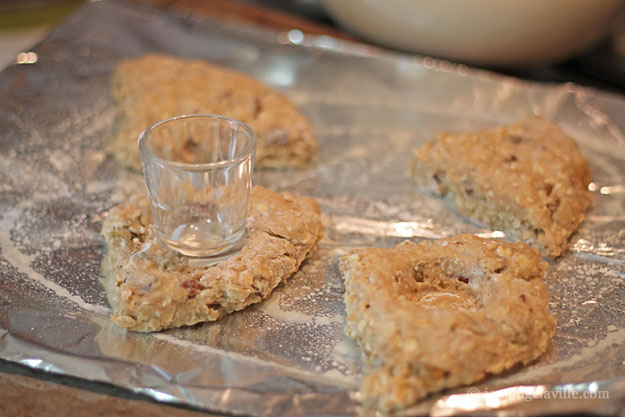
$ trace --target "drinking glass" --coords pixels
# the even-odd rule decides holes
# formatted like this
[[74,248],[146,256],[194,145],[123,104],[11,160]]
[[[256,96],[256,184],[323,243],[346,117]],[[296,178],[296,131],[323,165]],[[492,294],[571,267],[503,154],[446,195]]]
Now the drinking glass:
[[237,245],[245,233],[246,221],[257,140],[253,131],[242,122],[222,116],[198,114],[178,116],[155,123],[142,132],[139,138],[140,155],[157,235],[165,245],[187,256],[196,257],[208,257],[222,254]]

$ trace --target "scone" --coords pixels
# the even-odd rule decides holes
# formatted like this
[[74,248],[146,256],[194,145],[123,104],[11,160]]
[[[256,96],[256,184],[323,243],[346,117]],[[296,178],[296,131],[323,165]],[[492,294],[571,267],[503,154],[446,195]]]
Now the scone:
[[103,224],[102,234],[106,240],[108,250],[101,267],[102,282],[114,312],[111,318],[116,324],[129,330],[145,332],[190,325],[201,322],[217,320],[225,315],[267,298],[275,287],[293,274],[316,245],[322,234],[320,209],[315,200],[286,193],[280,194],[255,185],[251,191],[247,233],[242,249],[234,256],[209,266],[195,267],[189,264],[189,259],[159,244],[153,222],[148,198],[142,195],[111,209]]
[[539,249],[545,256],[558,257],[566,248],[568,239],[583,220],[593,197],[587,186],[592,178],[588,165],[575,142],[564,134],[556,124],[543,118],[533,117],[509,125],[473,133],[439,133],[436,139],[418,149],[412,168],[412,175],[417,184],[439,195],[452,195],[457,210],[466,216],[494,228],[503,230],[510,239],[525,242]]
[[[121,62],[116,69],[112,81],[112,94],[117,107],[117,133],[109,149],[121,163],[136,170],[141,170],[137,141],[140,133],[151,124],[170,117],[186,114],[213,114],[231,117],[247,124],[253,129],[258,138],[256,166],[280,168],[306,166],[318,156],[319,147],[309,122],[287,98],[259,82],[245,75],[196,59],[185,59],[159,54],[151,54]],[[183,142],[176,145],[182,154],[187,145]]]
[[405,242],[392,249],[372,248],[357,250],[343,257],[340,265],[346,288],[344,299],[347,312],[346,333],[360,345],[364,357],[365,375],[361,388],[362,400],[366,406],[388,413],[412,405],[426,395],[446,388],[473,383],[489,374],[501,372],[519,363],[527,364],[546,350],[554,333],[556,320],[547,310],[548,294],[543,278],[546,266],[537,250],[519,242],[512,244],[492,239],[484,239],[471,235],[458,235],[450,238],[419,243]]

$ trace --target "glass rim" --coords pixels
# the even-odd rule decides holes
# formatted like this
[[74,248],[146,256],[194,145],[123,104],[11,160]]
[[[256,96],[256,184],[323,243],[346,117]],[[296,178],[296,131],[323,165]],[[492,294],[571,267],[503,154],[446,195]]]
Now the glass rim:
[[[249,157],[255,155],[257,143],[257,137],[254,131],[246,124],[240,121],[226,116],[210,114],[184,114],[161,120],[149,126],[140,133],[138,140],[140,155],[145,155],[154,161],[165,165],[172,166],[187,170],[205,170],[216,169],[235,165],[244,161]],[[238,156],[220,161],[215,162],[197,163],[188,163],[170,160],[159,157],[150,150],[145,142],[152,132],[160,126],[170,122],[183,119],[210,119],[238,126],[244,130],[249,138],[248,142]]]

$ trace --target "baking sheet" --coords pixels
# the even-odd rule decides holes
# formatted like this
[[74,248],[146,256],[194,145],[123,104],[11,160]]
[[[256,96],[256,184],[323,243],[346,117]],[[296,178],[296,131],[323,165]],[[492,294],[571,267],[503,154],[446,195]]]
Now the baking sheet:
[[[39,59],[35,64],[10,66],[0,76],[0,357],[38,369],[115,384],[163,401],[180,402],[218,412],[259,416],[353,416],[361,372],[358,349],[343,335],[342,283],[337,267],[338,257],[354,247],[393,246],[405,239],[431,239],[463,231],[496,237],[499,233],[481,228],[461,217],[443,201],[418,193],[407,174],[413,148],[431,139],[436,131],[480,129],[536,113],[553,119],[579,143],[591,166],[595,199],[587,220],[570,241],[570,251],[549,265],[547,281],[551,296],[550,308],[558,318],[557,332],[550,350],[533,365],[431,397],[410,410],[409,414],[442,414],[507,407],[512,414],[587,411],[615,413],[625,397],[625,142],[616,116],[624,114],[625,101],[568,85],[545,86],[496,77],[439,61],[399,55],[323,37],[302,37],[299,32],[269,33],[181,16],[107,0],[87,4],[34,49]],[[306,170],[256,171],[255,182],[278,191],[287,190],[315,197],[322,206],[325,235],[316,252],[288,282],[277,289],[269,300],[216,322],[154,334],[134,334],[115,327],[108,319],[110,311],[97,276],[104,247],[99,232],[105,211],[142,187],[142,176],[122,170],[104,151],[114,129],[114,109],[109,93],[110,72],[121,59],[149,52],[164,52],[186,57],[200,57],[246,73],[282,91],[310,118],[323,148],[321,162]]]

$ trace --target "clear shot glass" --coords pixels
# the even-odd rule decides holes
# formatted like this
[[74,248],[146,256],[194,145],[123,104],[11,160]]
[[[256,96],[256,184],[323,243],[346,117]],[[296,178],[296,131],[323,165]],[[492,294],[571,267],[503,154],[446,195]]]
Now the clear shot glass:
[[209,257],[222,254],[234,248],[246,232],[246,221],[257,140],[253,131],[246,125],[236,120],[220,116],[199,114],[178,116],[155,123],[142,132],[139,138],[140,155],[157,234],[165,245],[187,256],[196,257]]

